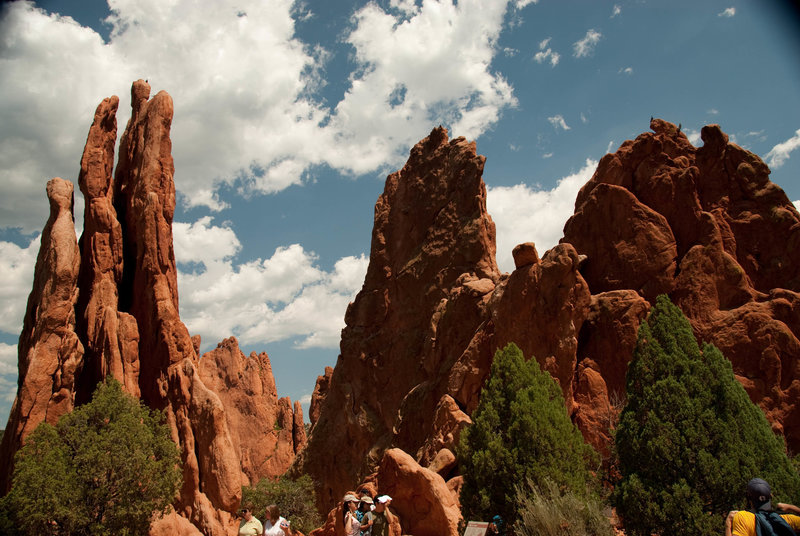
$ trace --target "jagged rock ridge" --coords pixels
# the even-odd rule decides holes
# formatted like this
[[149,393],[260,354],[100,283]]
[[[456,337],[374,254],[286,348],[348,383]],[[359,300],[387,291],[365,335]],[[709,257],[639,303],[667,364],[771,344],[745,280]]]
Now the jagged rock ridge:
[[154,533],[225,535],[241,499],[241,486],[266,476],[274,477],[283,473],[305,441],[301,409],[287,398],[279,400],[267,354],[244,356],[233,337],[199,359],[199,338],[192,339],[179,316],[176,268],[171,229],[175,203],[170,133],[173,110],[172,98],[163,90],[150,99],[150,85],[139,79],[132,87],[132,116],[120,141],[118,165],[112,179],[118,98],[112,96],[98,105],[81,162],[79,184],[85,198],[84,233],[77,243],[72,214],[73,185],[57,177],[48,183],[51,214],[45,227],[19,346],[19,388],[0,449],[2,489],[9,489],[13,455],[40,421],[53,422],[89,398],[98,382],[110,375],[120,381],[125,390],[151,407],[163,410],[182,455],[184,484],[175,503],[176,512],[153,527]]
[[[514,248],[516,268],[511,274],[500,274],[494,262],[494,229],[485,207],[485,187],[482,181],[483,159],[463,137],[448,141],[446,130],[438,128],[413,148],[404,169],[387,177],[386,189],[376,204],[370,264],[363,288],[348,309],[337,366],[319,378],[312,405],[312,431],[307,447],[296,462],[295,470],[309,472],[319,483],[319,508],[331,508],[346,490],[372,478],[388,448],[398,447],[441,474],[440,461],[455,444],[477,402],[495,350],[513,340],[561,384],[570,413],[590,443],[603,452],[608,446],[608,429],[624,396],[625,373],[635,344],[637,329],[658,293],[667,293],[688,315],[698,338],[716,344],[731,360],[738,378],[794,451],[800,446],[796,400],[800,383],[798,360],[800,349],[800,216],[781,189],[768,180],[769,170],[757,156],[731,143],[716,124],[703,128],[704,146],[696,150],[675,125],[654,119],[651,130],[602,159],[592,179],[582,189],[561,243],[540,257],[531,243]],[[445,469],[450,489],[457,489],[459,479]]]

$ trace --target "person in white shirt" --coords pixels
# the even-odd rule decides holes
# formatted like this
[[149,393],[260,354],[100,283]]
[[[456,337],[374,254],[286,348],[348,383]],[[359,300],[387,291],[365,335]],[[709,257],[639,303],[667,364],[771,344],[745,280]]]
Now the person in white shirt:
[[285,532],[281,527],[281,522],[287,522],[284,518],[280,516],[280,511],[277,505],[272,504],[267,507],[266,512],[267,520],[263,523],[264,529],[263,536],[284,536]]

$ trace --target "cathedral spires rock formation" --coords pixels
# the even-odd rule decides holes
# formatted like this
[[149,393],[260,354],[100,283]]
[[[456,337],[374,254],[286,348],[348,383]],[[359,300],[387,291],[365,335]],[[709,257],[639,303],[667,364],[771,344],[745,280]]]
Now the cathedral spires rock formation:
[[[19,347],[19,388],[0,451],[4,491],[10,486],[11,459],[29,433],[42,421],[55,423],[60,416],[89,399],[98,382],[109,376],[119,379],[125,390],[152,408],[163,410],[183,461],[183,484],[175,503],[175,513],[158,522],[153,533],[199,532],[209,535],[226,535],[241,498],[241,486],[264,477],[279,477],[292,462],[301,442],[305,442],[304,430],[295,430],[296,417],[289,399],[278,400],[267,354],[243,357],[234,338],[222,342],[216,353],[200,360],[195,343],[179,316],[177,278],[172,237],[172,221],[176,202],[170,135],[173,110],[172,98],[163,90],[150,99],[150,85],[139,79],[132,87],[132,116],[120,140],[117,170],[112,175],[118,99],[112,96],[98,105],[81,161],[79,184],[86,200],[83,237],[77,242],[72,215],[73,184],[56,178],[47,184],[52,213],[42,234],[42,243]],[[242,398],[265,415],[274,415],[268,424],[274,441],[271,452],[261,452],[267,443],[240,430],[248,413],[237,407]],[[278,420],[286,431],[276,435],[273,428]]]

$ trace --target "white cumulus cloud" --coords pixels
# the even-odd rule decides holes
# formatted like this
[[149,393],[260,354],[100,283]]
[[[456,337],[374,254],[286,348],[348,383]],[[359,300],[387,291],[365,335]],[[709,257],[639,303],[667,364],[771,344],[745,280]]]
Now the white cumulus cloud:
[[798,129],[792,137],[785,141],[774,146],[765,156],[767,164],[771,168],[776,169],[782,166],[789,158],[791,153],[800,147],[800,129]]
[[[338,260],[331,271],[322,270],[317,264],[317,257],[298,244],[277,248],[271,257],[237,264],[233,259],[240,246],[234,232],[227,227],[213,225],[206,217],[192,224],[179,224],[175,226],[176,257],[178,261],[199,263],[200,267],[190,273],[180,270],[178,280],[181,299],[181,317],[192,334],[200,334],[206,347],[234,334],[243,345],[292,339],[299,347],[336,347],[344,324],[344,311],[362,285],[368,262],[365,256],[349,256]],[[206,240],[219,240],[212,249],[205,246]]]
[[534,242],[540,255],[557,244],[563,234],[563,226],[574,211],[574,204],[579,190],[591,177],[597,166],[597,161],[587,159],[584,166],[577,172],[559,180],[555,188],[551,190],[543,190],[523,184],[506,187],[487,188],[487,209],[496,225],[497,243],[497,262],[502,271],[514,271],[512,251],[517,244],[528,242]]
[[570,130],[570,127],[566,123],[564,118],[560,114],[550,117],[548,117],[548,121],[556,128],[560,128],[564,130]]
[[719,17],[723,17],[728,18],[735,16],[736,12],[736,11],[735,7],[728,7],[718,14]]
[[392,0],[386,11],[372,2],[355,13],[350,31],[341,38],[354,47],[354,67],[347,90],[340,102],[324,102],[320,95],[330,51],[304,42],[296,35],[295,22],[314,15],[306,9],[298,9],[293,0],[218,0],[200,9],[190,0],[110,0],[112,34],[106,44],[99,34],[67,17],[49,14],[28,1],[6,3],[0,12],[0,154],[0,181],[5,187],[0,204],[0,227],[21,227],[28,232],[39,230],[48,210],[43,185],[53,175],[76,180],[82,148],[96,106],[105,96],[120,95],[118,122],[122,130],[130,114],[129,86],[134,79],[148,78],[154,92],[167,89],[176,103],[172,132],[176,187],[186,205],[221,209],[227,206],[218,189],[227,185],[244,195],[275,192],[308,180],[309,168],[326,164],[338,171],[358,175],[397,165],[423,132],[440,123],[451,127],[451,134],[475,138],[497,122],[503,110],[517,105],[511,85],[490,67],[496,54],[503,53],[498,41],[509,4],[520,8],[529,2],[467,0],[417,3],[410,0]]
[[621,6],[617,4],[615,4],[612,9],[612,13],[610,17],[611,18],[613,18],[621,14]]
[[602,34],[593,29],[589,29],[583,38],[573,44],[574,56],[578,58],[589,56],[593,51],[599,41],[602,37]]
[[[0,374],[5,375],[17,375],[17,344],[11,345],[0,342]],[[0,394],[0,400],[4,397]]]
[[0,242],[0,295],[0,330],[15,335],[21,332],[28,296],[32,287],[35,266],[40,244],[40,236],[36,236],[26,247],[20,247],[11,242]]

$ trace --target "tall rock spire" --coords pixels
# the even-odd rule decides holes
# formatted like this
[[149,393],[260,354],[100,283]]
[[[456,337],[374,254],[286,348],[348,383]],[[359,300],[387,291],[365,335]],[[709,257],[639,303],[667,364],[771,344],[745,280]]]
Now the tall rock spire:
[[18,390],[0,446],[0,490],[3,494],[10,489],[14,455],[25,440],[41,422],[56,423],[61,416],[71,411],[74,405],[76,376],[80,374],[83,363],[84,348],[75,330],[75,307],[78,297],[78,280],[80,257],[73,219],[73,184],[58,177],[47,182],[47,194],[50,205],[50,215],[41,235],[41,243],[35,270],[33,286],[28,302],[18,346],[19,365]]

